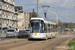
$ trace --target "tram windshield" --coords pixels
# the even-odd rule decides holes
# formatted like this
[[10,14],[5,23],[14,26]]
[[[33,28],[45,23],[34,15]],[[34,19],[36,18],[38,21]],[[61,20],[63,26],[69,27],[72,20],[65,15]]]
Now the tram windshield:
[[31,29],[30,29],[32,33],[40,33],[42,28],[43,21],[31,21]]

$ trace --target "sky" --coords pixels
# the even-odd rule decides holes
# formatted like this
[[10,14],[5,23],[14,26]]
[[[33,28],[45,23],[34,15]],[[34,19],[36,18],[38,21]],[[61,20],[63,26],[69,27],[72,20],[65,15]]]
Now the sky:
[[[47,10],[47,18],[52,19],[56,19],[56,21],[58,16],[58,19],[62,22],[70,22],[75,23],[75,0],[39,0],[39,15],[40,17],[44,17],[44,10]],[[15,0],[15,6],[22,6],[24,11],[27,12],[32,12],[33,6],[35,10],[36,13],[37,11],[37,0]],[[43,8],[40,6],[50,6],[48,9],[48,11],[46,7],[43,11]]]

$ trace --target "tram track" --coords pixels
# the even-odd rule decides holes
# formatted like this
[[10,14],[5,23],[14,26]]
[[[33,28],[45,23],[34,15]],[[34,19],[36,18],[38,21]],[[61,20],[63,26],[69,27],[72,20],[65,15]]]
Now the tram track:
[[[15,50],[22,49],[21,48],[25,50],[25,49],[28,50],[27,48],[30,48],[37,45],[43,44],[47,42],[52,41],[52,39],[50,39],[48,40],[40,41],[39,43],[39,41],[35,43],[33,43],[26,45],[21,46],[17,47],[15,47],[15,49],[11,48],[8,50],[12,50],[10,49]],[[57,39],[59,38],[55,38],[53,40]],[[18,49],[16,49],[16,48],[17,48]],[[32,50],[33,50],[33,49],[32,48]]]
[[24,41],[22,42],[13,44],[9,44],[2,46],[0,46],[0,50],[8,50],[10,48],[18,47],[23,45],[34,44],[32,43],[37,43],[39,41]]
[[[53,38],[55,39],[50,39],[46,41],[40,42],[33,44],[29,45],[31,44],[27,45],[26,45],[19,47],[15,47],[15,49],[11,48],[8,50],[17,50],[22,48],[22,50],[43,50],[50,46],[51,45],[55,44],[54,43],[58,44],[55,42],[62,40],[64,40],[64,38]],[[50,45],[49,43],[50,41]],[[66,37],[66,39],[67,39],[67,38]],[[59,40],[56,40],[57,39]],[[48,42],[48,43],[47,44],[47,42]],[[39,46],[40,46],[40,47],[39,48]],[[54,48],[54,47],[53,46],[53,48]]]
[[[71,39],[68,39],[58,44],[57,45],[54,49],[55,50],[68,50],[72,49],[72,48],[68,46],[68,43],[74,38],[69,38]],[[73,47],[73,46],[72,45],[72,47]]]
[[[53,43],[43,48],[42,50],[65,50],[66,48],[68,49],[67,47],[68,47],[68,44],[70,40],[72,40],[73,38],[66,38],[59,41],[54,42]],[[57,47],[59,48],[57,49]],[[67,42],[65,43],[65,42]],[[61,47],[62,46],[62,47]],[[61,49],[62,48],[62,49]]]
[[[7,49],[17,47],[25,45],[29,45],[31,46],[25,47],[27,48],[35,45],[32,44],[38,45],[36,44],[45,43],[45,39],[44,41],[40,40],[32,40],[30,41],[26,41],[18,43],[5,45],[4,46],[0,46],[0,50],[9,50]],[[47,39],[47,41],[48,41],[48,40]],[[30,45],[30,44],[31,44],[32,45]]]
[[[60,46],[63,42],[68,40],[70,38],[68,38],[64,40],[55,46]],[[53,50],[56,50],[57,47],[54,47]]]
[[[67,38],[62,37],[64,38],[56,38],[45,40],[41,41],[43,40],[40,41],[36,40],[28,41],[20,43],[19,43],[12,45],[11,45],[0,47],[0,50],[21,50],[19,49],[26,50],[54,50],[54,46],[55,47],[60,45],[67,40],[71,38],[67,37]],[[56,47],[55,49],[56,50]]]
[[42,50],[49,50],[50,47],[50,50],[54,50],[55,48],[53,47],[56,47],[59,42],[60,45],[60,43],[65,41],[66,40],[70,38],[66,38],[64,41],[64,37],[63,39],[56,40],[56,41],[48,45],[41,49]]

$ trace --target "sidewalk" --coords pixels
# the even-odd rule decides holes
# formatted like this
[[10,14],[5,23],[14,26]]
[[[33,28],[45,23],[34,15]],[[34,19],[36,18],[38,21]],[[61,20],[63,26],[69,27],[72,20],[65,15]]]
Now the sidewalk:
[[10,39],[6,40],[0,40],[0,47],[2,45],[11,44],[24,41],[27,41],[29,39]]

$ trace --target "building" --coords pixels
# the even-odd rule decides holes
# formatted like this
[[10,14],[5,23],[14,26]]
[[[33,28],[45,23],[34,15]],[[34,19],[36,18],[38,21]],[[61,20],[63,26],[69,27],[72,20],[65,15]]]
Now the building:
[[37,15],[35,11],[34,10],[33,8],[33,12],[28,12],[30,13],[23,12],[23,10],[22,6],[15,6],[15,12],[18,12],[18,27],[20,30],[24,30],[29,29],[29,25],[31,17],[37,17]]
[[30,14],[25,12],[23,12],[23,10],[22,6],[15,6],[15,12],[19,13],[18,14],[18,28],[21,30],[29,29],[29,24]]
[[30,16],[30,17],[29,21],[32,17],[37,17],[37,14],[33,8],[33,12],[29,12]]
[[15,6],[15,12],[18,13],[18,23],[17,23],[20,30],[24,30],[24,15],[22,6]]
[[32,17],[37,17],[37,14],[33,8],[33,11],[25,14],[25,29],[29,29],[30,21]]
[[21,29],[19,30],[24,30],[24,13],[20,13],[19,11],[18,16],[18,27]]
[[25,15],[25,29],[29,29],[30,21],[31,18],[33,17],[37,17],[37,14],[33,8],[33,11],[28,13],[25,12],[24,15],[25,13],[24,17]]
[[30,18],[30,14],[25,12],[24,13],[24,27],[25,29],[29,29]]
[[15,7],[15,12],[19,13],[23,13],[23,9],[22,6],[15,6],[14,9]]
[[[16,28],[17,26],[17,20],[18,22],[17,18],[18,14],[16,12],[15,14],[14,5],[15,4],[14,0],[0,0],[0,21],[1,19],[1,14],[2,16],[2,28],[4,29],[8,29],[10,25],[10,28]],[[2,15],[1,12],[1,5],[2,7]],[[0,29],[1,27],[1,21],[0,23]]]
[[23,12],[21,12],[23,13],[19,12],[18,15],[18,26],[20,29],[21,30],[29,29],[29,18],[30,20],[29,16],[30,18],[29,13]]

